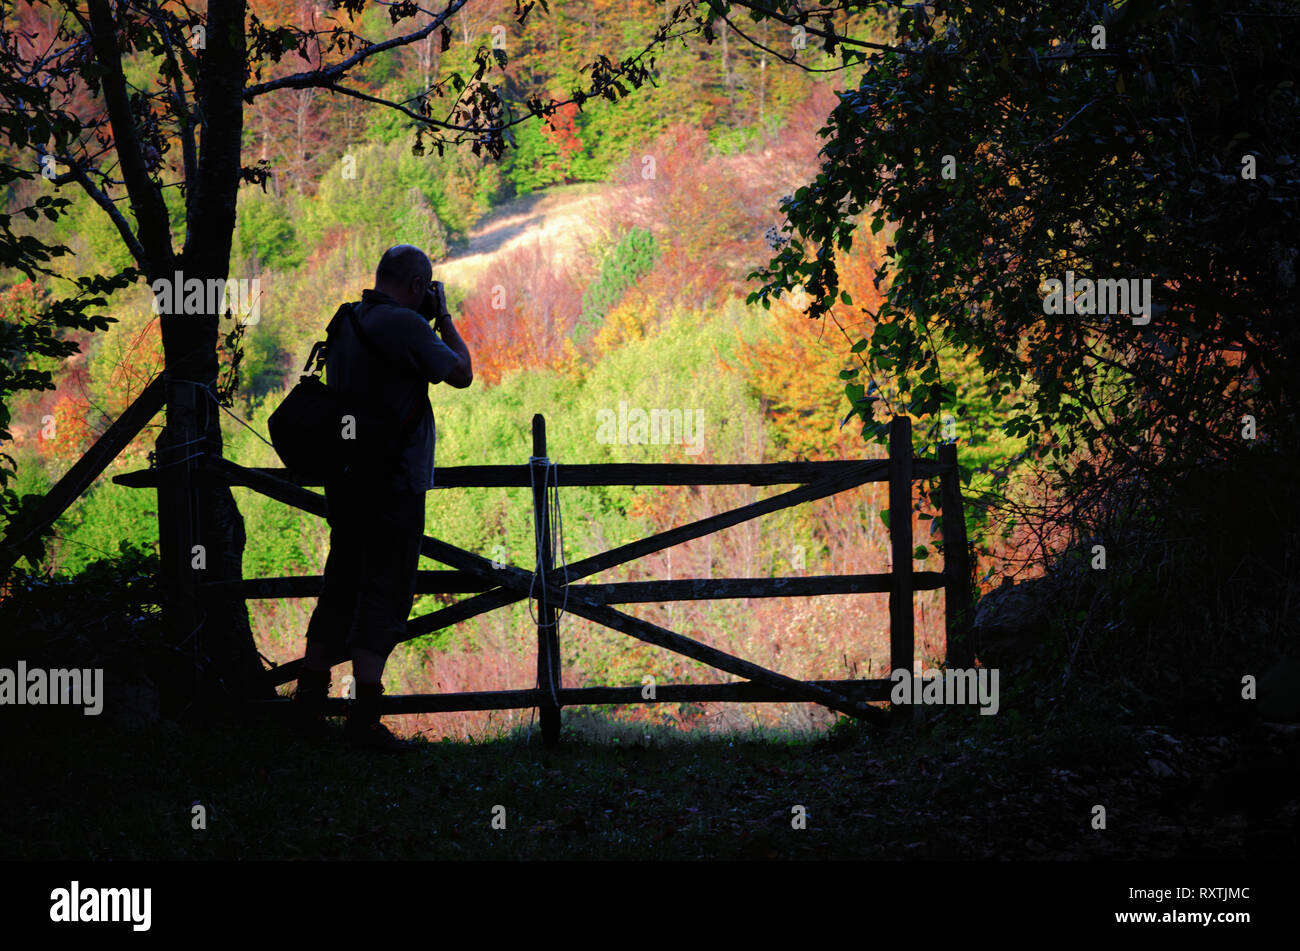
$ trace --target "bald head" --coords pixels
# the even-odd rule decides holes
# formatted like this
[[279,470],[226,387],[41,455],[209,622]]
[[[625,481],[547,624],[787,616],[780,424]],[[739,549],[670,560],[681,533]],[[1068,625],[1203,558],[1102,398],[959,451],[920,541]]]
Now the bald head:
[[375,278],[375,290],[390,295],[402,306],[417,310],[432,279],[432,264],[425,253],[413,245],[397,245],[387,250],[382,256],[377,268]]

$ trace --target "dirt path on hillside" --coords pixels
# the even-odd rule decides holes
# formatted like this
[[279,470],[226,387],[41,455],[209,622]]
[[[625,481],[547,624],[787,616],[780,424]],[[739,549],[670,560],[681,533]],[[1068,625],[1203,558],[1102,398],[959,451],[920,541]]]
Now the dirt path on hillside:
[[545,193],[535,193],[512,200],[492,211],[470,229],[468,246],[449,255],[438,267],[448,281],[463,280],[491,265],[495,260],[521,246],[537,242],[549,248],[551,260],[560,267],[570,264],[601,236],[601,222],[614,196],[614,189],[608,186],[580,185]]
[[[576,185],[562,186],[516,198],[492,210],[469,230],[467,247],[451,252],[438,266],[439,278],[452,283],[466,283],[502,256],[521,246],[537,242],[548,248],[553,266],[563,269],[584,256],[595,241],[612,231],[608,219],[617,207],[629,199],[626,184],[582,183]],[[770,174],[770,152],[756,155],[744,154],[722,157],[721,161],[742,175],[757,177]]]

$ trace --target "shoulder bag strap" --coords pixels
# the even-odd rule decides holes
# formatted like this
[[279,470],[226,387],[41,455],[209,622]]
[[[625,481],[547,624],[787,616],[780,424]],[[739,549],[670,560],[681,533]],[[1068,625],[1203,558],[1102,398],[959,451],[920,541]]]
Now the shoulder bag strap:
[[303,372],[318,375],[324,370],[328,347],[340,321],[344,316],[352,312],[352,304],[345,303],[341,305],[327,325],[325,339],[316,341],[309,353]]

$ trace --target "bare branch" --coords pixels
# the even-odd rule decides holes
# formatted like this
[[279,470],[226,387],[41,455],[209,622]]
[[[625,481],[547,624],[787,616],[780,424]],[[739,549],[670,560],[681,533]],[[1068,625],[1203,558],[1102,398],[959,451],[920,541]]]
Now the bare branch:
[[921,51],[903,47],[858,40],[832,32],[822,31],[799,22],[798,18],[788,17],[755,3],[744,0],[732,0],[733,5],[742,7],[790,26],[802,26],[805,31],[813,35],[831,39],[841,45],[854,46],[886,52],[893,52],[911,56],[919,55]]
[[341,79],[350,70],[374,55],[424,39],[440,26],[454,13],[464,6],[467,0],[451,0],[448,8],[419,30],[367,46],[341,62],[329,67],[297,73],[247,87],[243,92],[243,100],[250,103],[258,96],[279,89],[325,88]]
[[[70,171],[54,177],[51,181],[56,187],[74,181],[80,185],[83,190],[108,216],[117,229],[132,257],[141,270],[146,270],[148,255],[115,202],[101,189],[92,182],[88,172],[71,157],[66,155],[61,155],[56,157],[59,162],[68,166]],[[42,144],[38,149],[38,154],[43,157],[49,154]]]
[[126,92],[114,19],[107,0],[88,0],[90,23],[86,24],[91,37],[96,59],[103,68],[102,90],[125,183],[139,229],[139,243],[147,260],[140,261],[142,270],[152,274],[151,264],[163,270],[170,266],[170,260],[158,260],[172,256],[169,218],[161,192],[149,175]]

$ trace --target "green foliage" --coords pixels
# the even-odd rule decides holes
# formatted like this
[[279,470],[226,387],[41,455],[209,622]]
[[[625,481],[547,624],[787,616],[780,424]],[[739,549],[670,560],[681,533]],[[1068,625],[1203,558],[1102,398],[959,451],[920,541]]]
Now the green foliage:
[[[67,216],[59,222],[58,233],[67,236],[76,254],[66,266],[72,273],[85,274],[121,271],[133,263],[119,233],[102,209],[87,196],[78,192],[71,193],[71,202]],[[133,219],[129,207],[122,209],[128,220]]]
[[156,492],[118,485],[104,477],[74,503],[55,526],[62,538],[57,544],[59,570],[77,573],[102,558],[113,558],[134,548],[149,552],[156,551],[158,534]]
[[[340,159],[325,176],[313,201],[308,204],[303,230],[304,238],[314,246],[331,234],[346,233],[360,239],[378,255],[386,247],[409,240],[431,242],[424,245],[426,251],[435,262],[446,254],[445,233],[432,210],[429,197],[432,192],[432,166],[418,162],[401,143],[364,145]],[[406,232],[394,231],[396,220]]]
[[423,246],[435,262],[447,255],[449,236],[464,233],[487,210],[501,188],[502,174],[499,165],[481,160],[461,148],[448,148],[441,157],[434,153],[413,155],[405,139],[384,143],[372,143],[352,149],[327,171],[313,200],[303,202],[303,220],[298,239],[312,248],[331,235],[345,234],[360,238],[378,251],[405,240]]
[[[813,300],[809,316],[818,317],[840,296],[833,253],[851,247],[860,214],[870,214],[872,232],[890,226],[885,301],[875,316],[869,354],[873,369],[897,380],[907,411],[926,418],[950,412],[956,394],[941,374],[940,355],[946,347],[977,359],[1007,436],[1026,440],[1034,455],[1079,490],[1128,473],[1164,483],[1207,456],[1227,457],[1250,449],[1238,433],[1243,413],[1270,420],[1270,440],[1297,448],[1297,394],[1282,381],[1297,357],[1295,338],[1278,332],[1296,322],[1291,270],[1277,262],[1295,228],[1300,193],[1293,170],[1298,106],[1286,50],[1300,21],[1271,16],[1268,3],[1128,4],[1105,14],[1106,49],[1091,46],[1097,16],[1090,4],[981,3],[938,6],[936,17],[912,7],[897,17],[896,52],[874,53],[858,87],[843,94],[830,119],[821,173],[782,204],[798,237],[755,276],[766,282],[753,301],[801,284]],[[1120,316],[1045,313],[1043,282],[1068,271],[1091,278],[1150,279],[1154,304],[1148,325]],[[1259,161],[1258,179],[1241,177],[1246,154]],[[1193,46],[1208,52],[1194,64],[1182,52]],[[955,178],[942,175],[946,155],[954,158]]]
[[570,175],[566,162],[554,138],[543,131],[542,120],[522,124],[514,129],[515,146],[507,154],[505,162],[506,170],[505,177],[513,185],[516,195],[524,195],[550,185],[564,183]]
[[655,236],[649,230],[633,226],[607,254],[602,263],[600,273],[583,294],[583,309],[574,332],[575,342],[581,343],[598,327],[608,313],[640,278],[653,270],[658,254]]
[[413,184],[407,190],[404,201],[392,219],[393,243],[408,243],[424,249],[431,259],[437,261],[447,254],[447,234],[429,199],[418,185]]
[[[375,109],[367,112],[365,142],[388,145],[397,142],[409,143],[415,128],[415,122],[397,110],[387,109]],[[404,84],[390,84],[381,90],[380,95],[395,101],[403,100],[411,93]]]
[[615,169],[664,132],[672,122],[698,120],[700,108],[697,100],[678,85],[657,90],[640,90],[614,104],[597,103],[585,108],[579,119],[579,134],[588,150],[574,157],[571,174],[580,181],[607,180]]
[[762,141],[765,130],[757,126],[748,126],[736,128],[731,128],[724,126],[717,126],[710,130],[709,141],[712,148],[719,154],[730,155],[740,154]]
[[281,271],[297,268],[304,261],[306,249],[298,237],[285,199],[278,199],[253,185],[240,189],[238,202],[235,257],[253,263],[258,271],[265,267],[273,267]]

